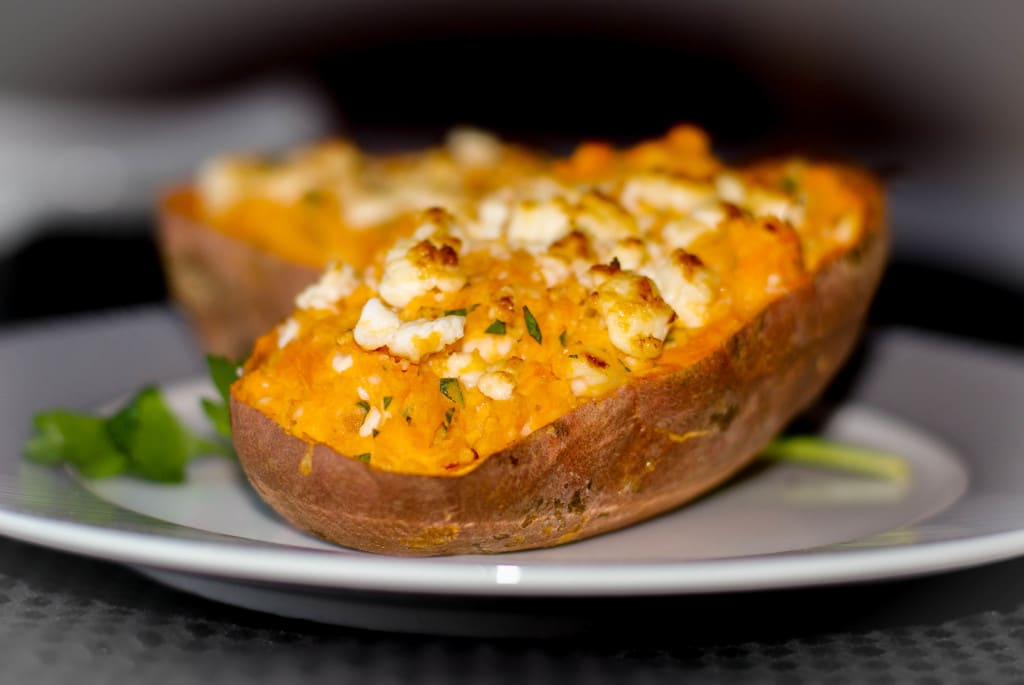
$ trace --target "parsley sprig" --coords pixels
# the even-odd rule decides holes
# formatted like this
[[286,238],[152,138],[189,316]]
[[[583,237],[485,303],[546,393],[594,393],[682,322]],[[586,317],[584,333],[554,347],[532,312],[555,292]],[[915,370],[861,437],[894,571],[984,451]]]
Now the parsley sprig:
[[222,358],[209,356],[206,364],[220,398],[215,400],[203,397],[200,404],[217,434],[214,439],[198,435],[183,425],[170,409],[158,388],[149,385],[141,389],[112,415],[106,416],[56,409],[37,413],[33,418],[33,434],[25,444],[24,456],[30,462],[52,466],[66,464],[88,478],[128,475],[159,482],[174,483],[184,481],[186,465],[197,456],[214,454],[232,456],[228,407],[228,388],[237,375],[238,365]]

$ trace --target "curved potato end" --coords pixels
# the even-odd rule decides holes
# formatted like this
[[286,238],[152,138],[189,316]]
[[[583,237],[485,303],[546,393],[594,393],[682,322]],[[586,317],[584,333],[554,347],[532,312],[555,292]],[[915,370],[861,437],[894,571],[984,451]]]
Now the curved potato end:
[[290,262],[252,245],[226,235],[192,218],[186,208],[189,201],[188,191],[178,191],[167,196],[162,204],[155,236],[171,298],[182,311],[196,332],[204,351],[239,359],[249,353],[255,339],[278,323],[292,311],[296,295],[319,277],[319,270]]

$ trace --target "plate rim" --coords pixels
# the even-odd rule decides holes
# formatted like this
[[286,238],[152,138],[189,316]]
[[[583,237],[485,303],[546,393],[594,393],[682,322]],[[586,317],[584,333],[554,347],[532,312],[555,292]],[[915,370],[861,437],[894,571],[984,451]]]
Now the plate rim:
[[[232,543],[169,537],[0,510],[0,525],[5,535],[22,541],[108,561],[235,580],[341,590],[371,590],[401,593],[476,596],[605,596],[699,594],[808,587],[898,579],[943,572],[1009,559],[1024,554],[1024,529],[985,534],[960,539],[925,542],[909,546],[801,551],[721,559],[665,562],[657,565],[646,562],[584,562],[577,560],[503,564],[492,556],[477,561],[460,558],[405,558],[376,555],[343,556],[328,550],[304,549],[243,540]],[[259,553],[262,564],[252,565],[252,553]],[[192,563],[197,551],[202,551],[202,563]],[[614,586],[606,582],[609,574],[617,576]]]
[[[211,536],[207,538],[169,535],[58,518],[0,507],[0,534],[23,541],[107,561],[225,579],[341,591],[362,590],[410,594],[510,597],[545,596],[573,597],[683,595],[785,589],[898,579],[969,567],[1024,555],[1024,526],[1015,530],[976,534],[965,538],[923,541],[904,546],[824,547],[725,558],[657,561],[512,560],[502,564],[502,555],[443,557],[398,557],[350,551],[342,555],[329,549],[306,548],[203,531],[167,521],[168,525]],[[855,400],[847,408],[876,415],[951,454],[966,468],[957,451],[925,427],[874,405]],[[165,389],[209,386],[209,380],[195,374],[160,383]],[[252,564],[253,555],[259,555],[260,564]]]

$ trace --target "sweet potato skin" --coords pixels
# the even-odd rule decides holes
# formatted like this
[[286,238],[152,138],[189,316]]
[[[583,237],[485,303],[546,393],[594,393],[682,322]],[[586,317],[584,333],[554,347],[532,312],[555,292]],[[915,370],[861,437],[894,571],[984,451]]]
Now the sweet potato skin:
[[155,237],[171,298],[193,328],[204,351],[233,358],[242,358],[250,352],[254,340],[287,316],[293,308],[296,295],[320,276],[317,269],[285,260],[271,253],[215,230],[191,217],[184,209],[189,199],[187,189],[169,192],[162,203]]
[[501,552],[552,546],[618,529],[667,511],[710,491],[750,463],[766,442],[818,396],[855,346],[873,294],[884,270],[889,243],[879,220],[853,249],[823,264],[806,286],[777,300],[701,361],[671,374],[640,379],[579,408],[484,461],[477,469],[460,477],[432,477],[385,472],[338,454],[325,445],[312,445],[289,435],[258,410],[232,398],[231,409],[234,439],[241,463],[254,489],[292,524],[337,544],[372,552],[411,556]]

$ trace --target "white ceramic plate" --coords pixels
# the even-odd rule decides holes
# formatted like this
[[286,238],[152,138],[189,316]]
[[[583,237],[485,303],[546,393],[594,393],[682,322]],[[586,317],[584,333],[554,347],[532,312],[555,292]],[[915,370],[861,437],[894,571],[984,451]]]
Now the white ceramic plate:
[[[235,464],[215,457],[194,463],[186,485],[166,486],[120,478],[89,482],[78,481],[62,471],[22,464],[17,454],[0,454],[0,533],[56,548],[134,565],[164,582],[221,600],[287,615],[377,628],[410,627],[408,613],[367,597],[497,598],[670,595],[776,589],[905,577],[976,565],[1024,553],[1024,464],[1020,458],[1023,435],[1017,409],[1024,398],[1024,368],[1016,356],[897,334],[872,347],[850,396],[825,426],[827,436],[902,453],[912,465],[913,476],[905,485],[777,464],[757,466],[724,488],[686,507],[625,530],[552,549],[499,555],[414,559],[384,557],[333,547],[290,528],[254,496]],[[172,407],[193,427],[204,427],[197,398],[213,391],[198,378],[164,387]],[[436,625],[420,611],[421,630]],[[443,631],[461,632],[450,620]]]

